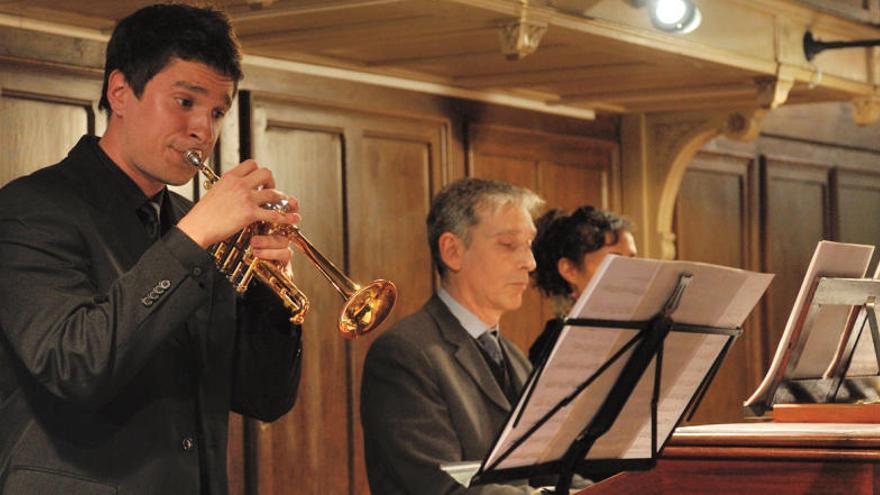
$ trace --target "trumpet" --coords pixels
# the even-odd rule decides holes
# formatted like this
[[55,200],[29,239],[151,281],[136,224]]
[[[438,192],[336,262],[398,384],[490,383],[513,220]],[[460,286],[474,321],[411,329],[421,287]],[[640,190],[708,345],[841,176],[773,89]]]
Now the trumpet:
[[[228,278],[238,293],[245,293],[254,277],[270,288],[290,312],[292,323],[302,324],[309,307],[309,300],[296,286],[286,271],[275,263],[255,257],[249,244],[253,235],[279,235],[288,239],[319,271],[342,297],[344,304],[337,322],[338,331],[349,340],[372,331],[388,316],[397,298],[397,288],[391,281],[378,278],[363,288],[347,277],[329,260],[316,249],[296,225],[255,222],[228,239],[213,246],[210,251],[220,272]],[[203,161],[200,150],[189,150],[184,153],[184,159],[206,177],[205,188],[209,188],[221,178]],[[288,211],[287,199],[279,202],[262,205],[263,207],[284,213]]]

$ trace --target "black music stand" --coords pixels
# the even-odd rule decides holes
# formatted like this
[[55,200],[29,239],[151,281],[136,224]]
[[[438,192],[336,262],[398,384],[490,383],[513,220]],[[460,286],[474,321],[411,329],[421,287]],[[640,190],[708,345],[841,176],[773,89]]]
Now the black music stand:
[[[665,341],[670,332],[692,332],[728,336],[726,341],[681,414],[675,421],[677,425],[687,413],[693,414],[733,341],[743,330],[675,324],[671,317],[693,276],[683,272],[661,311],[649,321],[622,321],[575,319],[566,320],[566,326],[638,330],[635,336],[628,341],[591,375],[554,406],[490,463],[486,459],[471,482],[472,485],[543,476],[553,474],[558,475],[555,493],[567,495],[574,473],[590,476],[597,474],[607,475],[626,470],[642,470],[652,468],[672,431],[658,444],[657,425]],[[568,405],[606,373],[631,350],[630,355],[619,371],[596,413],[583,419],[584,427],[559,459],[519,467],[503,468],[498,466],[545,425],[555,414]],[[611,429],[650,364],[656,358],[652,395],[649,412],[651,427],[651,453],[648,458],[630,459],[586,459],[587,455],[598,439]],[[521,414],[534,390],[533,386],[550,358],[548,353],[533,372],[526,390],[513,414]],[[518,418],[512,418],[514,425]]]

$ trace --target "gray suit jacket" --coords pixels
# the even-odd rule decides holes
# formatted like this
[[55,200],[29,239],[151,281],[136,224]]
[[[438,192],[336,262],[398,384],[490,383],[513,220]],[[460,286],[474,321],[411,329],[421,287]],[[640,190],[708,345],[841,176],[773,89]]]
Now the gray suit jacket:
[[[366,357],[362,383],[361,410],[368,477],[373,495],[416,494],[420,495],[443,494],[519,495],[537,493],[528,486],[486,485],[464,489],[438,467],[441,463],[482,460],[512,409],[474,341],[436,294],[416,313],[402,320],[374,341]],[[530,371],[529,362],[517,348],[502,337],[501,344],[510,361],[516,388],[521,389]]]

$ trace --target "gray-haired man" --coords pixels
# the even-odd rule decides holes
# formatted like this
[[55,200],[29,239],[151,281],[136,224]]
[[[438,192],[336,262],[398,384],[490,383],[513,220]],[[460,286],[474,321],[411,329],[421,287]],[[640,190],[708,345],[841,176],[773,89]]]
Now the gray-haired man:
[[428,236],[433,259],[441,278],[441,288],[421,309],[384,333],[373,344],[365,361],[361,406],[368,475],[373,494],[530,494],[539,492],[527,486],[486,485],[464,489],[438,467],[443,463],[483,459],[506,418],[531,368],[521,352],[498,333],[498,322],[505,312],[518,309],[535,263],[530,247],[536,231],[531,216],[543,202],[534,192],[501,182],[470,178],[453,182],[435,197],[427,220]]

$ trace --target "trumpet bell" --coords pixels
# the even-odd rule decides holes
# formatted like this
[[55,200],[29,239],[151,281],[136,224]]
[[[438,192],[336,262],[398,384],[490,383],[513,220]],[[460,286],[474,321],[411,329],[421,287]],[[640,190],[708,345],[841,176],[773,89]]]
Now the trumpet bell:
[[368,333],[383,322],[393,307],[397,297],[397,287],[391,282],[381,278],[358,290],[347,299],[338,321],[338,330],[346,339],[353,339],[361,335]]

